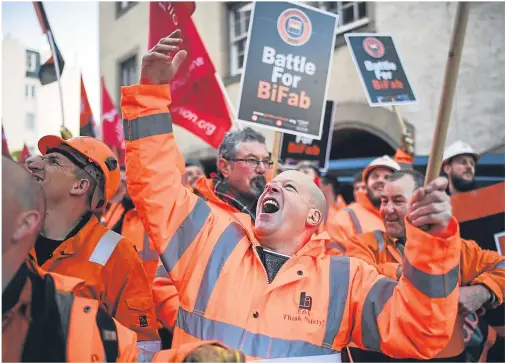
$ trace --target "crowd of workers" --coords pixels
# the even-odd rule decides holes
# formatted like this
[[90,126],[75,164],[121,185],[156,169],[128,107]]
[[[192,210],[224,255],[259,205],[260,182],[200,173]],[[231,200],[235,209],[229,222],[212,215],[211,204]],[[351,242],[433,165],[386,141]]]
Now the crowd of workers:
[[[177,30],[143,56],[140,84],[122,88],[121,104],[126,142],[126,167],[120,167],[114,153],[101,141],[86,136],[65,140],[56,136],[43,136],[38,145],[42,155],[30,157],[22,166],[4,156],[2,161],[3,319],[3,361],[190,361],[227,362],[263,359],[311,357],[309,361],[490,361],[503,358],[503,319],[477,319],[480,311],[503,310],[505,279],[505,257],[460,237],[459,224],[453,214],[449,195],[475,188],[475,166],[480,156],[460,141],[447,148],[442,167],[445,175],[424,186],[424,176],[413,170],[401,149],[395,157],[383,156],[373,161],[354,180],[354,202],[348,206],[340,194],[338,180],[320,174],[309,162],[273,175],[273,161],[262,134],[249,128],[228,133],[217,151],[217,175],[207,179],[199,161],[184,161],[173,136],[169,108],[171,99],[169,83],[187,54],[176,47],[182,42]],[[487,330],[476,355],[466,325]]]

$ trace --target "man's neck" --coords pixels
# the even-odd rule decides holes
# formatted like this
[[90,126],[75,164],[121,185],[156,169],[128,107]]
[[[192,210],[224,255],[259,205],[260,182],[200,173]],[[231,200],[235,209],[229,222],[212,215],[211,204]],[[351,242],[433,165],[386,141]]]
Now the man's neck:
[[288,256],[292,256],[303,247],[310,238],[308,238],[303,234],[294,239],[284,240],[275,236],[271,236],[264,238],[260,241],[261,246],[275,252]]
[[84,215],[89,211],[84,205],[79,208],[74,205],[70,205],[71,209],[66,206],[61,205],[57,206],[47,207],[46,216],[43,228],[41,234],[46,238],[59,241],[64,240],[67,236],[81,220]]
[[454,187],[452,183],[449,183],[449,189],[450,195],[454,195],[459,193],[459,191]]

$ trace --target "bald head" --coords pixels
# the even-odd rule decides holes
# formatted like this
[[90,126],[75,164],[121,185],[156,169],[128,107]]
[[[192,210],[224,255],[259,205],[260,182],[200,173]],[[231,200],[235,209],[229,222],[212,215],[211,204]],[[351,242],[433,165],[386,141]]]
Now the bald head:
[[33,247],[43,224],[45,213],[45,201],[43,192],[41,186],[32,177],[30,173],[14,161],[4,156],[2,159],[2,206],[3,210],[2,217],[2,286],[3,292],[21,266],[26,260],[30,251]]
[[45,203],[43,191],[40,185],[34,179],[28,171],[11,159],[4,156],[2,158],[2,178],[3,186],[2,191],[3,211],[12,212],[12,208],[19,206],[21,211],[36,210],[43,216],[45,213]]
[[323,215],[323,220],[325,219],[327,212],[327,204],[324,195],[318,186],[314,182],[312,177],[299,171],[295,170],[290,170],[282,173],[278,175],[275,179],[280,178],[287,178],[293,180],[303,187],[308,194],[309,197],[310,207],[319,210]]

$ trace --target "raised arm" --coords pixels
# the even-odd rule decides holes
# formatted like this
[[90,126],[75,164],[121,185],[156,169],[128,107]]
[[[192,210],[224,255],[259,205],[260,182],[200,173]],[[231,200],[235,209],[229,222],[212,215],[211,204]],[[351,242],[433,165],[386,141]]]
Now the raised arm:
[[[174,283],[178,287],[179,283],[194,261],[190,257],[196,247],[195,241],[198,234],[205,233],[205,223],[210,216],[210,209],[203,200],[197,197],[182,185],[181,178],[184,171],[184,160],[175,142],[169,108],[171,101],[170,89],[168,83],[173,77],[186,55],[185,51],[179,51],[178,45],[182,42],[177,31],[163,39],[142,58],[141,84],[122,88],[121,106],[123,115],[126,147],[126,174],[129,193],[136,207],[142,222]],[[173,52],[177,52],[174,58],[167,56]]]
[[[364,349],[380,351],[394,358],[410,358],[431,359],[449,343],[457,316],[459,268],[461,245],[458,223],[452,216],[449,201],[443,190],[447,180],[437,179],[427,187],[416,191],[411,211],[406,221],[407,244],[405,250],[405,259],[402,276],[398,282],[379,275],[376,269],[357,259],[351,259],[357,265],[356,272],[351,282],[349,301],[354,324],[351,337],[353,342]],[[430,233],[425,232],[419,228],[426,225],[431,225]]]

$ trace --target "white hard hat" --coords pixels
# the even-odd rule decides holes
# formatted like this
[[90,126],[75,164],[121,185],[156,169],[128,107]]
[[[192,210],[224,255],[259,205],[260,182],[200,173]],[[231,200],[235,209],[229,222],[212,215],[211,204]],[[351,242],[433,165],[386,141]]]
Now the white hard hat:
[[458,140],[445,149],[443,156],[443,160],[442,163],[444,163],[455,156],[468,154],[474,157],[476,163],[479,159],[479,154],[470,146],[463,142],[459,140]]
[[384,168],[388,168],[392,170],[393,172],[401,170],[400,166],[395,160],[390,157],[386,155],[383,156],[374,160],[364,169],[363,174],[363,181],[366,183],[367,178],[369,174],[370,174],[372,170],[380,167]]

